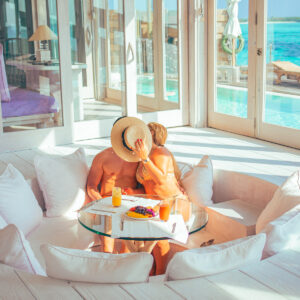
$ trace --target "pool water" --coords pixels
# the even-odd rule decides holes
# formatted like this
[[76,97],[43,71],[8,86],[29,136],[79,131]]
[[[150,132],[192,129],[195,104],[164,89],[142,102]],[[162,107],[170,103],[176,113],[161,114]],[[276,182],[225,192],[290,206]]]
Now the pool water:
[[[150,76],[139,76],[137,82],[137,93],[140,95],[150,96],[154,97],[155,93],[154,82],[154,77]],[[167,100],[173,102],[178,103],[178,80],[171,80],[167,79],[166,82],[166,92]]]
[[[294,128],[296,129],[300,129],[300,97],[291,95],[267,92],[266,97],[266,104],[265,109],[264,122],[281,126]],[[247,118],[247,101],[248,93],[247,89],[227,87],[217,87],[217,107],[216,111],[222,113],[240,117]]]

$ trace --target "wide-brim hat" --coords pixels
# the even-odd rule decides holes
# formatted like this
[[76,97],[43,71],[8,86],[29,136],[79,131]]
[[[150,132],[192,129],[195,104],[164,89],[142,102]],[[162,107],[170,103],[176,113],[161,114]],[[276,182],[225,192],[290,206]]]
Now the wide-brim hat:
[[135,143],[137,139],[142,139],[145,143],[149,152],[151,151],[152,145],[152,136],[150,131],[147,125],[141,120],[137,118],[133,117],[124,117],[116,121],[116,122],[112,128],[111,133],[111,141],[112,147],[115,153],[121,158],[126,161],[131,162],[136,162],[140,161],[140,159],[131,148],[135,148]]

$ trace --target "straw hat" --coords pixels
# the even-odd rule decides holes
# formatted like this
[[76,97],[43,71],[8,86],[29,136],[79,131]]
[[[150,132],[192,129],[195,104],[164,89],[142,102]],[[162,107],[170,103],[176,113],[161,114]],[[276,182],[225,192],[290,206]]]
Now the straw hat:
[[152,146],[152,136],[150,131],[147,125],[141,120],[137,118],[133,117],[123,117],[116,121],[111,131],[111,141],[112,147],[116,154],[121,158],[126,161],[131,162],[136,162],[140,161],[140,159],[131,148],[135,148],[135,143],[137,139],[142,139],[145,143],[150,153]]

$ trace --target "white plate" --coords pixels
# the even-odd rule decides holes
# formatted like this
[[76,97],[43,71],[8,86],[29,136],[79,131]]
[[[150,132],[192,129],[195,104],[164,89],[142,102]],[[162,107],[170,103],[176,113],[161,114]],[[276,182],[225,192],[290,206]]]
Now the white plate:
[[155,217],[142,218],[138,218],[132,217],[127,215],[127,212],[124,213],[124,214],[127,218],[140,221],[144,221],[151,220],[157,218],[157,215],[153,216]]

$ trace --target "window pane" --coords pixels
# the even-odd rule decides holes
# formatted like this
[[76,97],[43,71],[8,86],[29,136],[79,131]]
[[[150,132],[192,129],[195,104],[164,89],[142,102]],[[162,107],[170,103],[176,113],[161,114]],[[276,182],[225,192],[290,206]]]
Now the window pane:
[[135,0],[136,16],[136,26],[137,30],[136,41],[137,63],[137,94],[146,96],[151,97],[155,97],[154,77],[153,44],[153,0]]
[[124,35],[123,12],[123,2],[119,0],[119,1],[108,0],[108,5],[109,40],[110,66],[110,76],[109,87],[115,89],[121,90],[121,85],[124,81],[125,76],[124,71]]
[[169,0],[164,2],[164,19],[165,23],[164,26],[165,40],[164,71],[165,78],[164,79],[164,96],[165,100],[179,104],[179,86],[178,82],[179,77],[178,66],[179,53],[178,40],[178,12],[177,8],[178,2],[177,0]]
[[[15,1],[10,1],[0,0],[0,83],[2,118],[4,132],[16,131],[58,126],[62,126],[62,111],[60,81],[60,72],[58,46],[57,19],[56,10],[56,1],[52,0],[44,1],[27,1],[23,0]],[[36,3],[36,7],[32,8],[32,3]],[[31,13],[35,11],[35,16]]]
[[222,113],[240,117],[247,118],[248,102],[248,16],[248,0],[244,0],[240,2],[234,2],[230,4],[225,0],[217,0],[217,7],[216,41],[217,51],[217,70],[216,111]]
[[286,0],[283,7],[282,1],[276,0],[268,0],[268,7],[266,49],[266,88],[264,118],[265,122],[282,126],[300,129],[300,37],[300,4],[298,0]]

